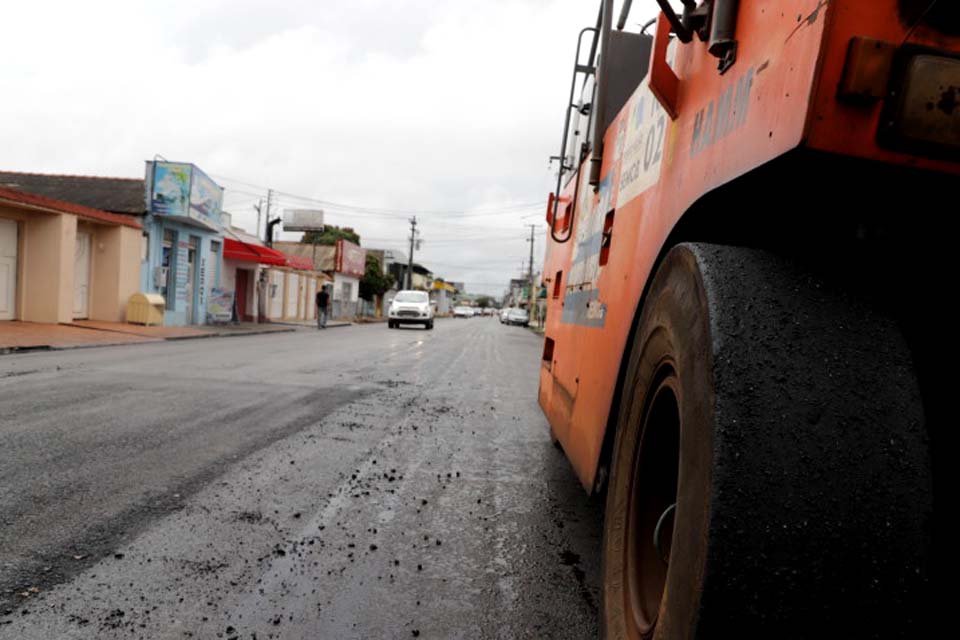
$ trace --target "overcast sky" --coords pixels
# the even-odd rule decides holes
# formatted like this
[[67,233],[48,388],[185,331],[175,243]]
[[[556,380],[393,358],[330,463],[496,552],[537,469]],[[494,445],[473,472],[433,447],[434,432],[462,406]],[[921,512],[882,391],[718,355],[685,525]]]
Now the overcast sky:
[[[170,160],[193,162],[228,189],[224,208],[234,214],[234,223],[253,232],[257,219],[252,207],[268,188],[277,189],[276,208],[326,208],[328,223],[355,227],[367,247],[405,250],[411,212],[417,212],[423,244],[415,259],[448,280],[465,281],[469,292],[501,294],[528,256],[529,224],[537,224],[535,265],[543,257],[545,197],[554,185],[547,158],[558,151],[577,31],[595,21],[598,0],[173,0],[142,2],[133,0],[55,1],[36,0],[5,5],[0,55],[0,170],[143,177],[143,162],[158,154]],[[630,23],[640,23],[655,14],[654,0],[635,1]],[[311,198],[350,206],[316,204]]]

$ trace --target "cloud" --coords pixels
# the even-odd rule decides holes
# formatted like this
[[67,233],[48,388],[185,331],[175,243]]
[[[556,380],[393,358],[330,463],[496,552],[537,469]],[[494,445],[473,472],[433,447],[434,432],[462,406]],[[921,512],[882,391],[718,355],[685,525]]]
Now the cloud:
[[[158,153],[172,160],[193,162],[228,188],[227,203],[239,225],[254,229],[256,217],[252,207],[264,185],[286,193],[377,208],[418,211],[424,244],[416,259],[448,279],[477,283],[469,290],[501,293],[528,253],[525,224],[543,222],[542,209],[463,218],[427,213],[436,210],[474,210],[543,201],[552,187],[547,161],[559,145],[576,33],[595,19],[597,3],[579,0],[391,1],[235,0],[141,2],[108,0],[92,3],[58,2],[15,3],[6,9],[6,24],[37,26],[7,30],[0,42],[0,56],[11,62],[0,69],[5,98],[0,103],[0,169],[128,176],[143,175],[143,162]],[[358,228],[367,246],[403,248],[408,230],[406,213],[390,217],[328,209],[329,221]],[[276,207],[310,208],[309,202],[280,194]],[[653,15],[644,1],[633,12]],[[542,256],[542,229],[536,244]]]

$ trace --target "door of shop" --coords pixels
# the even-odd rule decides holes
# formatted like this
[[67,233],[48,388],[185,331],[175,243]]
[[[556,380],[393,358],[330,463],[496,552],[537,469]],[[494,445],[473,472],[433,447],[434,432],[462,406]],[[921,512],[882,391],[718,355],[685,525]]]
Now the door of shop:
[[90,281],[91,265],[91,234],[78,231],[76,235],[76,245],[74,259],[74,290],[73,319],[86,319],[89,315]]
[[283,288],[284,278],[284,272],[273,270],[270,273],[270,284],[268,293],[270,297],[268,311],[271,320],[278,320],[282,319],[283,313],[283,300],[284,292]]
[[195,322],[193,311],[194,309],[194,280],[196,276],[196,269],[197,247],[198,243],[196,238],[191,237],[189,241],[188,254],[187,278],[185,287],[186,295],[186,323],[191,324]]
[[300,280],[298,274],[287,274],[287,286],[285,292],[285,305],[284,318],[293,319],[297,318],[297,314],[300,288]]
[[18,236],[17,222],[13,221],[0,219],[0,320],[10,320],[15,317],[17,272]]
[[249,285],[249,271],[242,269],[237,269],[235,286],[236,290],[235,294],[237,318],[241,321],[250,321],[247,311],[247,293]]

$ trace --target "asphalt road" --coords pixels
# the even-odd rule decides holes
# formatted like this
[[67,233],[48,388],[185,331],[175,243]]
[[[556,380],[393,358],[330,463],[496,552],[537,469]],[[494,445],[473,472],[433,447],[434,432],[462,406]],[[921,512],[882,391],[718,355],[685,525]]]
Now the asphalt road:
[[553,447],[535,399],[541,339],[525,329],[501,326],[495,319],[439,320],[434,331],[371,325],[283,334],[0,356],[0,638],[596,638],[601,518],[600,506],[583,492],[562,454]]

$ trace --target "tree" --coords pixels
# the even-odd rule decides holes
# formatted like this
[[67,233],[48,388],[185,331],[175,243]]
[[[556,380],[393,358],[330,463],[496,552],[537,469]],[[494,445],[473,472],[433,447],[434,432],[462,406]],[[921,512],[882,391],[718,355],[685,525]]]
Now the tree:
[[379,298],[393,286],[394,278],[391,274],[384,274],[380,261],[375,255],[368,253],[366,257],[365,273],[359,284],[359,296],[364,299],[370,301]]
[[490,307],[493,301],[490,296],[481,296],[476,299],[476,304],[481,308],[485,308]]
[[351,227],[340,227],[333,225],[325,225],[322,231],[308,231],[304,233],[302,242],[308,244],[329,245],[335,245],[337,240],[341,239],[360,245],[360,236]]

